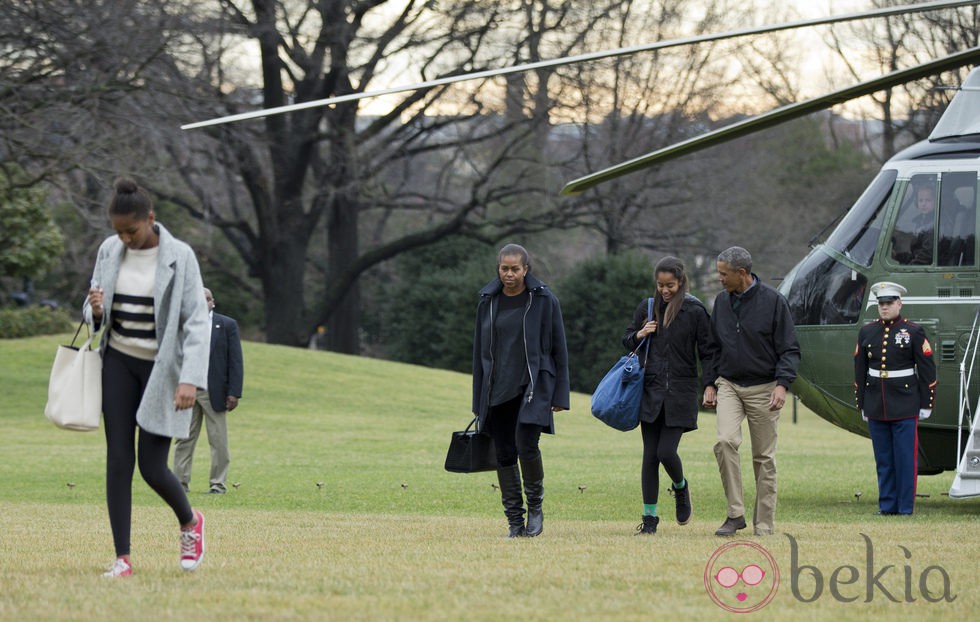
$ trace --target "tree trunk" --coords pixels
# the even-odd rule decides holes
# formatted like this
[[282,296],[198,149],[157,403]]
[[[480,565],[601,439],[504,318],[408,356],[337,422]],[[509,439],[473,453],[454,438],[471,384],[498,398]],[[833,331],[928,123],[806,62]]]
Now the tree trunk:
[[[345,270],[359,255],[359,207],[355,199],[338,192],[327,224],[328,230],[328,262],[331,274]],[[327,342],[329,350],[350,354],[360,354],[360,289],[358,280],[352,285],[327,319]]]
[[266,341],[270,343],[289,345],[305,345],[309,338],[303,318],[304,306],[303,294],[304,290],[303,277],[305,269],[307,244],[287,238],[275,246],[269,253],[274,260],[265,262],[260,274],[265,296]]

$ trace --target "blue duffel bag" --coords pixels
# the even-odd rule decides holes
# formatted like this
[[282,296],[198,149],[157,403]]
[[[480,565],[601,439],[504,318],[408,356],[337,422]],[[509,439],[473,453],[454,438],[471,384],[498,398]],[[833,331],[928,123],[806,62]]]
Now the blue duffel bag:
[[[634,429],[638,426],[643,393],[643,380],[644,372],[638,352],[649,342],[646,336],[633,352],[620,358],[605,375],[596,388],[591,399],[591,412],[597,419],[618,430],[627,431]],[[652,297],[648,301],[648,321],[652,319]]]

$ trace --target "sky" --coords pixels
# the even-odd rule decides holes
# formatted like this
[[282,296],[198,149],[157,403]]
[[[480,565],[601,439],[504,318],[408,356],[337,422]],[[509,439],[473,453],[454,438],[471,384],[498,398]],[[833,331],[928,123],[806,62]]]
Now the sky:
[[[835,58],[835,53],[828,48],[822,37],[828,32],[828,26],[802,28],[783,34],[783,40],[792,40],[793,51],[799,53],[799,70],[794,73],[803,99],[823,94],[843,85],[829,83],[826,77],[828,70],[836,62],[839,66],[840,60]],[[760,26],[785,22],[861,12],[875,8],[870,0],[771,0],[775,9],[770,20],[764,18],[755,25]],[[400,100],[401,95],[388,98],[380,97],[363,101],[361,107],[367,114],[384,112]],[[417,80],[405,66],[392,59],[391,66],[394,71],[390,84],[378,88],[406,85]],[[878,68],[869,68],[868,78],[877,75]],[[393,3],[387,7],[394,10],[399,3]],[[734,23],[730,29],[744,27]],[[797,16],[787,17],[794,10]],[[615,45],[609,45],[606,49],[612,49]],[[602,51],[595,49],[588,52]]]
[[[803,99],[820,95],[844,84],[843,78],[835,85],[831,85],[826,77],[829,64],[840,62],[824,42],[822,37],[826,35],[828,26],[802,28],[782,35],[782,41],[792,41],[792,51],[798,54],[798,69],[791,72]],[[756,25],[774,24],[786,21],[855,13],[873,8],[870,0],[771,0],[774,8],[771,19],[762,19]],[[391,77],[385,82],[382,72],[371,86],[372,90],[410,84],[420,78],[397,58],[390,58],[387,74]],[[377,97],[362,100],[361,109],[364,114],[381,114],[390,110],[403,96]],[[253,44],[249,42],[242,49],[244,65],[250,65],[249,59],[258,57],[252,53]],[[383,6],[377,15],[378,19],[386,20],[385,10],[398,10],[401,3],[392,2]],[[871,77],[880,73],[875,66],[866,75]],[[787,7],[795,10],[797,17],[788,17]],[[733,24],[731,28],[741,27]],[[601,50],[588,50],[594,52]]]

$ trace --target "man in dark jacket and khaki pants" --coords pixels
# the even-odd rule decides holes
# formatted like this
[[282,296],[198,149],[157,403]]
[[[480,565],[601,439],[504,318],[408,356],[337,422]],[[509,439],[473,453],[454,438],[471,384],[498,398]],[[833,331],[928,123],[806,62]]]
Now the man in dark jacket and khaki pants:
[[739,453],[742,438],[741,423],[747,419],[751,443],[756,489],[753,523],[755,536],[773,534],[777,492],[775,456],[779,413],[786,400],[786,393],[794,380],[800,359],[800,350],[788,302],[775,289],[763,283],[752,272],[752,256],[742,247],[731,247],[718,255],[717,268],[724,291],[716,297],[711,317],[717,353],[705,375],[711,381],[704,394],[704,406],[717,406],[717,437],[714,450],[728,504],[727,518],[715,535],[729,536],[746,527]]

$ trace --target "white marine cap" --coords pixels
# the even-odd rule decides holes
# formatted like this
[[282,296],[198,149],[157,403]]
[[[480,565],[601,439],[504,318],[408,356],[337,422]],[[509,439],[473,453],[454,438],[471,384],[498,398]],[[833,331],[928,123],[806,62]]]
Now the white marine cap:
[[879,302],[890,301],[903,298],[901,297],[908,293],[906,288],[896,283],[887,281],[875,283],[871,288],[871,295],[875,297]]

